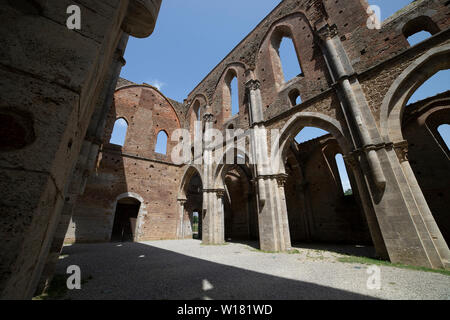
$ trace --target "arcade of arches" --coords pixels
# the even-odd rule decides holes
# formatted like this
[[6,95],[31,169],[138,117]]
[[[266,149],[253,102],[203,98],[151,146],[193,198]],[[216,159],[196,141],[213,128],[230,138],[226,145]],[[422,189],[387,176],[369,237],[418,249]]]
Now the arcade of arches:
[[[393,262],[435,268],[450,268],[450,218],[447,207],[450,202],[450,153],[442,125],[450,124],[450,92],[442,92],[413,103],[407,103],[414,92],[438,72],[450,69],[450,7],[442,1],[425,0],[415,1],[383,23],[380,30],[367,28],[367,1],[347,0],[344,4],[318,0],[284,0],[196,86],[183,102],[172,101],[155,87],[119,78],[128,33],[146,37],[153,28],[157,13],[149,11],[147,20],[134,22],[125,8],[112,9],[111,16],[120,16],[125,21],[109,31],[116,42],[107,37],[109,51],[96,61],[109,61],[112,69],[95,67],[105,73],[94,82],[74,83],[75,88],[96,88],[86,94],[94,100],[72,97],[72,91],[39,89],[39,98],[32,90],[2,97],[4,104],[23,106],[24,110],[1,106],[0,116],[5,132],[16,132],[17,141],[1,141],[0,152],[5,166],[13,165],[0,179],[4,195],[0,219],[2,247],[0,289],[1,297],[30,297],[37,287],[42,288],[50,279],[63,242],[137,241],[198,238],[206,245],[219,245],[229,241],[252,241],[263,251],[287,251],[299,243],[313,242],[373,245],[378,256]],[[242,130],[227,140],[246,146],[243,154],[234,154],[234,164],[202,160],[222,159],[235,149],[226,144],[213,145],[206,133],[201,150],[188,148],[190,161],[180,165],[170,157],[180,141],[185,144],[214,128],[224,134],[230,128]],[[292,42],[301,72],[292,79],[285,79],[279,48],[284,37]],[[328,134],[298,143],[294,138],[306,127],[320,128]],[[75,113],[58,111],[58,117],[42,120],[42,114],[50,114],[44,105],[57,100],[60,110],[79,110]],[[429,37],[414,45],[408,44],[408,38],[421,31],[428,31]],[[119,118],[125,124],[122,139],[115,140],[115,124]],[[273,148],[272,133],[279,132],[279,148]],[[187,129],[189,137],[176,137],[177,129]],[[18,91],[25,82],[18,80],[10,92]],[[80,110],[73,106],[78,99],[84,103]],[[230,91],[231,80],[237,82],[237,90]],[[345,164],[335,160],[342,154]],[[19,70],[24,66],[15,66],[7,70]],[[348,181],[343,182],[343,172],[347,173]],[[13,100],[30,95],[29,100]],[[53,87],[59,79],[48,81]]]

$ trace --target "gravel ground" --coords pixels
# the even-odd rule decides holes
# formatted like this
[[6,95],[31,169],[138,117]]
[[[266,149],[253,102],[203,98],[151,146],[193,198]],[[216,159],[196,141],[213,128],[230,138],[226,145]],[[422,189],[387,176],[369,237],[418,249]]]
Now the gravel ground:
[[68,291],[66,299],[219,299],[223,300],[238,299],[393,299],[450,299],[450,277],[440,274],[381,266],[381,290],[367,290],[367,265],[341,263],[336,260],[343,253],[370,254],[372,248],[346,246],[330,248],[334,251],[323,251],[321,247],[298,247],[299,254],[265,253],[255,250],[251,244],[242,244],[232,243],[221,246],[204,246],[197,240],[175,240],[173,241],[156,241],[141,243],[130,243],[78,244],[64,247],[63,253],[57,266],[57,274],[64,274],[68,265],[80,265],[83,281],[81,290]]

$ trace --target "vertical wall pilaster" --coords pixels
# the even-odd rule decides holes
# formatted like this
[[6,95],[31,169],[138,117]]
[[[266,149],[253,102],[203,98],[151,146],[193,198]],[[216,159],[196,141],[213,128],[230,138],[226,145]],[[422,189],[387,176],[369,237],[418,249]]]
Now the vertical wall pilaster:
[[384,257],[387,253],[391,261],[401,263],[419,265],[427,267],[441,267],[448,266],[448,260],[449,252],[433,218],[415,178],[408,164],[402,164],[392,147],[392,142],[383,141],[356,74],[341,41],[338,36],[336,26],[325,25],[318,32],[320,43],[329,67],[340,102],[353,145],[354,150],[350,156],[354,158],[357,168],[354,172],[360,188],[361,197],[372,236],[379,255]]
[[255,163],[254,172],[256,186],[258,218],[260,245],[261,250],[270,251],[284,251],[290,249],[291,245],[286,203],[284,191],[284,185],[285,177],[278,176],[278,172],[275,171],[270,160],[267,133],[264,124],[262,101],[259,81],[254,79],[253,71],[249,71],[247,75],[248,80],[246,86],[250,102],[252,134],[251,135],[251,156]]
[[180,239],[184,239],[184,221],[185,205],[187,201],[186,199],[178,199],[178,217],[179,221],[177,231],[177,238]]
[[204,205],[202,216],[203,214],[202,227],[202,243],[209,245],[217,245],[224,244],[225,240],[224,235],[224,211],[223,202],[224,190],[204,189],[203,192],[203,207]]

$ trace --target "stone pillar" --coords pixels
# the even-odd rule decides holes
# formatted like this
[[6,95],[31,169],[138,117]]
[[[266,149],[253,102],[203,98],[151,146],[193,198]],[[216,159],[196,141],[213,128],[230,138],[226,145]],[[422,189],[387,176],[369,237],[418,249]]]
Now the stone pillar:
[[177,238],[180,239],[184,239],[184,221],[185,205],[187,201],[187,199],[178,199],[178,215],[179,221],[177,231]]
[[349,58],[338,36],[336,26],[325,25],[318,31],[319,41],[330,69],[330,73],[335,83],[334,87],[339,98],[354,149],[351,155],[357,167],[354,171],[371,234],[379,255],[383,257],[387,254],[392,262],[437,268],[448,267],[449,250],[432,216],[415,178],[409,166],[394,149],[398,150],[400,146],[394,146],[392,142],[383,140],[378,129],[373,115],[369,107],[365,96]]
[[[10,21],[7,28],[0,28],[0,34],[3,44],[0,50],[4,61],[8,61],[8,67],[1,70],[3,104],[7,106],[21,106],[21,115],[30,121],[25,127],[34,137],[26,148],[17,148],[14,152],[0,153],[1,161],[5,164],[0,173],[0,188],[2,195],[0,202],[0,299],[27,299],[33,296],[48,255],[64,207],[66,193],[94,111],[108,77],[117,47],[122,38],[124,27],[133,35],[143,36],[151,33],[157,16],[161,0],[147,0],[113,1],[99,13],[93,11],[88,15],[83,15],[83,25],[93,26],[74,31],[55,21],[66,21],[66,11],[50,10],[58,0],[42,1],[8,2],[2,6],[1,18]],[[82,11],[92,6],[93,0],[81,3]],[[46,30],[47,37],[35,38],[39,29]],[[22,50],[11,50],[16,47],[17,39],[21,39]],[[61,52],[56,55],[48,55],[48,52]],[[33,55],[25,54],[31,50]]]
[[219,189],[215,189],[214,173],[214,166],[215,164],[213,160],[214,146],[210,144],[213,142],[210,134],[210,130],[213,129],[214,117],[210,110],[211,108],[208,106],[204,115],[203,118],[205,129],[203,152],[203,198],[202,221],[202,243],[207,244],[216,245],[224,243],[224,216],[223,199],[224,190]]
[[288,217],[287,207],[285,193],[285,189],[284,189],[287,179],[287,174],[277,174],[276,178],[278,186],[277,199],[277,208],[279,208],[279,219],[280,227],[282,231],[282,235],[285,249],[291,249],[291,242],[289,226]]
[[376,186],[381,190],[385,188],[386,180],[376,150],[373,146],[381,143],[382,141],[377,129],[375,120],[362,93],[361,87],[349,59],[341,42],[337,34],[337,27],[325,25],[319,32],[325,47],[327,61],[328,61],[338,94],[342,103],[344,113],[346,116],[347,124],[352,135],[355,146],[363,151],[370,168],[370,173]]
[[64,239],[71,220],[74,206],[78,199],[79,195],[83,194],[86,183],[90,174],[93,170],[98,156],[98,151],[102,142],[103,134],[106,122],[106,118],[111,107],[116,86],[121,70],[125,63],[123,56],[128,40],[129,34],[123,34],[116,50],[108,77],[110,81],[105,83],[102,93],[98,99],[96,106],[90,121],[86,136],[81,149],[77,162],[66,191],[65,201],[61,216],[56,223],[55,236],[50,246],[48,256],[35,293],[39,294],[45,292],[53,278],[54,271],[64,244]]
[[223,197],[225,193],[225,190],[207,189],[203,189],[203,210],[202,214],[203,218],[202,227],[202,243],[209,245],[219,245],[225,243],[224,232],[224,208]]
[[413,215],[413,219],[418,219],[417,225],[419,229],[423,223],[424,225],[423,232],[428,232],[431,237],[431,241],[424,242],[424,245],[427,249],[427,251],[437,250],[438,256],[430,256],[430,259],[434,258],[433,264],[439,266],[441,263],[446,269],[450,269],[450,250],[436,222],[428,205],[409,162],[408,155],[408,145],[406,141],[404,141],[393,145],[394,149],[396,153],[402,168],[402,170],[406,177],[410,188],[414,196],[416,205],[418,206],[421,214],[419,215]]
[[268,148],[268,139],[266,129],[263,122],[264,120],[261,94],[259,81],[255,79],[252,71],[248,71],[246,87],[250,99],[251,123],[252,132],[251,139],[251,152],[252,159],[255,163],[254,175],[257,186],[257,202],[260,245],[261,250],[270,251],[285,251],[291,248],[291,244],[287,213],[287,209],[284,191],[284,186],[285,176],[280,176],[278,170],[272,166],[270,159]]

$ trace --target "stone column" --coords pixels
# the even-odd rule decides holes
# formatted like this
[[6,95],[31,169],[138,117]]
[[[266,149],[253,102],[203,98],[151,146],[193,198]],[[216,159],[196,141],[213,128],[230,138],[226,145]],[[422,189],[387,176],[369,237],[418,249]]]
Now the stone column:
[[386,180],[376,150],[373,146],[381,143],[382,141],[377,129],[375,120],[362,93],[362,89],[357,78],[350,61],[340,40],[337,36],[337,26],[326,26],[319,31],[319,36],[321,37],[325,47],[327,61],[328,61],[338,94],[341,100],[348,127],[353,137],[353,141],[356,147],[361,149],[365,154],[373,181],[378,188],[382,190],[385,188]]
[[178,213],[179,221],[177,231],[177,238],[180,239],[184,239],[184,221],[185,205],[187,201],[187,199],[178,199]]
[[98,99],[97,103],[89,124],[76,165],[67,187],[64,206],[62,210],[61,215],[55,223],[55,235],[51,243],[45,265],[36,290],[37,294],[45,292],[53,278],[54,271],[64,244],[65,235],[68,229],[72,217],[73,209],[80,195],[84,193],[85,186],[89,176],[93,170],[98,156],[98,152],[102,143],[103,134],[109,109],[111,108],[115,89],[121,70],[125,63],[123,56],[128,41],[129,35],[124,33],[121,38],[115,52],[113,61],[108,76],[109,81],[105,83],[102,93]]
[[410,165],[408,157],[408,143],[404,141],[393,145],[395,151],[401,165],[403,172],[407,178],[408,183],[412,193],[413,193],[416,203],[420,210],[421,215],[413,215],[413,220],[420,220],[416,223],[419,229],[423,227],[421,223],[423,220],[424,228],[418,232],[429,232],[432,241],[426,242],[424,244],[428,251],[435,249],[439,256],[430,256],[430,259],[435,259],[434,264],[439,266],[441,262],[446,269],[450,268],[450,250],[431,212],[413,171]]
[[282,232],[282,236],[284,239],[284,244],[286,249],[291,249],[291,242],[289,226],[288,217],[287,207],[285,194],[285,190],[284,188],[287,180],[288,174],[280,174],[276,176],[277,184],[278,182],[277,203],[277,207],[280,208],[279,215],[279,221]]
[[372,236],[379,255],[384,256],[388,255],[392,262],[439,268],[448,266],[449,250],[432,217],[427,204],[407,161],[397,156],[400,146],[395,146],[392,142],[383,140],[377,127],[376,122],[368,104],[357,75],[339,38],[336,26],[325,25],[318,31],[319,41],[330,69],[330,73],[335,83],[336,94],[339,98],[354,149],[352,153],[358,169],[354,171],[360,190],[361,198]]
[[260,249],[266,251],[287,251],[291,246],[286,204],[284,190],[284,184],[285,178],[278,175],[271,163],[268,149],[268,139],[266,129],[264,123],[262,101],[260,89],[260,82],[254,78],[253,71],[248,71],[247,78],[246,88],[250,98],[251,124],[252,131],[250,144],[252,160],[255,162],[254,173],[256,185],[259,234],[260,242]]
[[225,243],[224,232],[224,211],[223,198],[225,191],[223,190],[209,189],[203,189],[203,212],[202,239],[202,243],[209,245],[219,245]]

